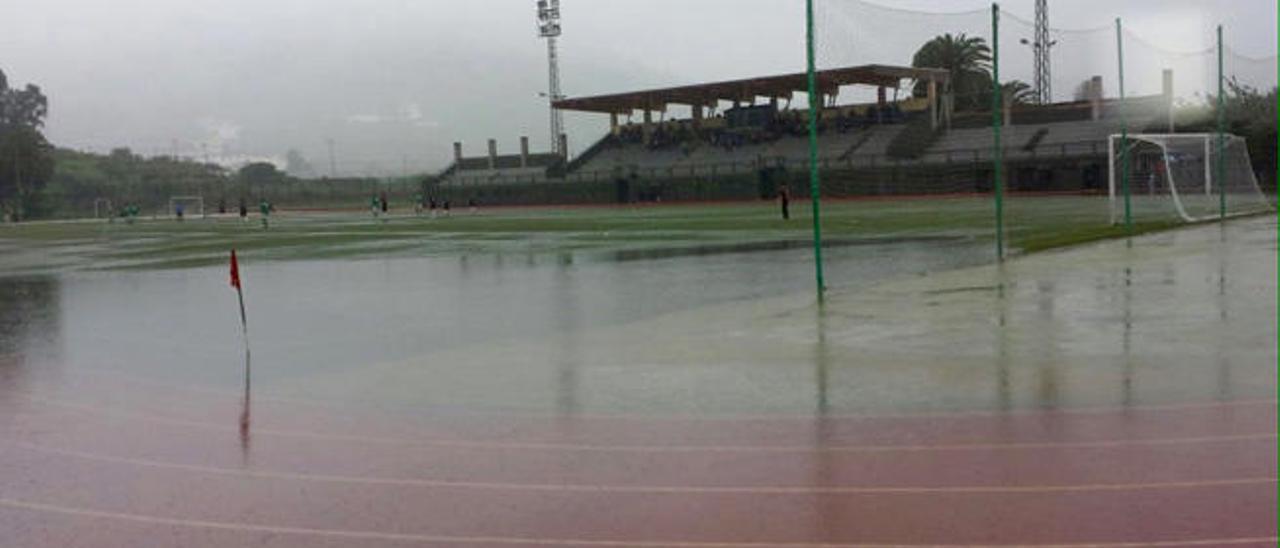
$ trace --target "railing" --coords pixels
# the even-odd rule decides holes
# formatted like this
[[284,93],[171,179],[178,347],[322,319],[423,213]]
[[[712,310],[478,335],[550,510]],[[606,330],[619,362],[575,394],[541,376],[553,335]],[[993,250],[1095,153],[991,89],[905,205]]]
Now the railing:
[[917,117],[911,121],[889,141],[886,153],[889,157],[900,159],[912,159],[921,157],[938,141],[944,130],[940,128],[933,128],[930,120],[926,117]]
[[614,143],[615,140],[612,134],[606,134],[577,156],[567,163],[565,167],[565,173],[573,173],[581,167],[587,162],[596,156],[608,146]]
[[[559,178],[530,175],[511,176],[493,172],[460,172],[444,186],[468,186],[605,182],[634,176],[647,180],[714,178],[755,173],[764,166],[782,167],[791,172],[805,172],[808,168],[808,158],[794,157],[762,157],[749,161],[704,163],[678,166],[618,166],[610,169],[570,172]],[[874,154],[854,154],[847,157],[825,157],[819,159],[820,168],[825,171],[905,167],[942,166],[988,162],[992,161],[992,150],[988,147],[925,152],[915,159],[896,159]],[[1004,148],[1003,154],[1006,161],[1053,160],[1088,158],[1102,158],[1106,156],[1106,140],[1093,140],[1047,144],[1042,144],[1032,151],[1025,150],[1021,144],[1012,143]]]
[[459,165],[457,161],[451,163],[447,168],[438,173],[436,177],[439,179],[444,179],[450,176],[459,171]]

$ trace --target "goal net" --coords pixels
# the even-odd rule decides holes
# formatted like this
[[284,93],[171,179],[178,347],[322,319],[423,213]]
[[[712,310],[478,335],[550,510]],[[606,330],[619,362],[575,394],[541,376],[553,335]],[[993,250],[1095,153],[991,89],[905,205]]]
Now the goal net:
[[1113,224],[1125,222],[1127,206],[1130,219],[1149,220],[1172,217],[1191,222],[1269,211],[1273,209],[1272,201],[1261,189],[1249,156],[1246,140],[1233,134],[1220,137],[1215,134],[1138,134],[1125,137],[1114,135],[1110,136],[1109,185],[1111,220]]
[[204,204],[204,200],[202,196],[175,196],[170,198],[167,213],[172,218],[205,218],[206,214]]

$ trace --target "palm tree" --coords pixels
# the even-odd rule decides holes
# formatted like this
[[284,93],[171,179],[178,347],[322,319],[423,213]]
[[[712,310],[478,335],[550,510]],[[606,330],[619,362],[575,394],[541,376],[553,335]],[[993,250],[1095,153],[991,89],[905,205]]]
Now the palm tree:
[[[950,89],[955,96],[956,109],[980,109],[989,106],[991,78],[991,51],[982,37],[972,37],[962,33],[957,35],[948,33],[936,37],[923,45],[913,56],[912,66],[916,68],[934,68],[947,70],[950,74]],[[927,84],[918,81],[912,93],[921,98],[927,94]]]
[[1020,80],[1011,80],[1001,84],[1001,92],[1003,100],[1006,105],[1014,106],[1031,104],[1035,103],[1036,95],[1031,86],[1027,83]]

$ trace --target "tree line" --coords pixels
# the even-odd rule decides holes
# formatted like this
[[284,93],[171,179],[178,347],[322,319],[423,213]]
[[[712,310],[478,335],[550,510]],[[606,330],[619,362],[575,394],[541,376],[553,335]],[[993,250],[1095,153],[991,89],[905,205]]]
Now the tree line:
[[19,220],[42,214],[41,190],[52,176],[55,168],[52,145],[47,142],[41,130],[48,113],[48,100],[39,87],[31,83],[23,87],[10,87],[6,74],[0,69],[0,213],[6,219]]
[[[117,148],[106,154],[57,149],[53,151],[56,169],[44,191],[42,200],[54,206],[44,210],[45,216],[71,217],[93,215],[95,202],[106,203],[118,211],[127,205],[135,206],[144,213],[173,214],[165,210],[171,198],[182,196],[202,196],[207,213],[234,213],[242,200],[253,210],[262,199],[277,205],[301,206],[356,206],[367,203],[369,195],[392,183],[362,178],[322,179],[300,179],[280,170],[271,162],[252,162],[232,171],[221,166],[173,156],[143,157],[126,148]],[[407,186],[398,180],[396,187]]]

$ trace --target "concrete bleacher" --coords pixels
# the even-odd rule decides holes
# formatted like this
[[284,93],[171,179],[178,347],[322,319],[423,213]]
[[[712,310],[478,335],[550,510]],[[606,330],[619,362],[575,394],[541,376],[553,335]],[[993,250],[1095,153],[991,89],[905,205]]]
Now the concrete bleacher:
[[534,182],[546,180],[550,169],[563,165],[563,157],[549,153],[531,154],[525,151],[520,154],[499,155],[495,154],[490,157],[457,157],[454,162],[437,176],[442,183],[473,184],[504,182]]
[[[1063,156],[1075,154],[1090,155],[1097,150],[1105,151],[1105,144],[1109,135],[1120,131],[1120,120],[1101,120],[1095,121],[1006,126],[1002,130],[1002,146],[1005,158],[1009,160],[1040,155],[1055,154]],[[993,133],[988,129],[956,129],[945,133],[919,160],[930,163],[990,159]],[[1036,136],[1043,132],[1043,136],[1036,141]]]
[[[834,132],[827,132],[821,135],[818,144],[818,156],[822,159],[844,159],[852,154],[879,147],[882,141],[887,141],[899,126],[873,126],[868,128],[851,129],[844,133]],[[801,160],[809,158],[808,137],[788,137],[771,144],[766,153],[766,157],[779,157],[791,160]]]
[[850,158],[869,157],[882,157],[886,155],[889,145],[897,135],[905,129],[906,125],[891,125],[887,126],[878,126],[869,139],[850,154]]
[[[1063,157],[1105,155],[1108,137],[1120,133],[1126,123],[1132,132],[1166,123],[1168,113],[1167,104],[1161,96],[1135,98],[1122,105],[1115,101],[1103,103],[1097,120],[1089,119],[1040,123],[1016,123],[1019,118],[1014,116],[1015,123],[1002,126],[1002,146],[1005,158],[1011,160],[1054,155]],[[989,160],[991,155],[992,133],[990,127],[972,127],[948,130],[918,160],[928,163],[974,160]]]
[[487,169],[467,170],[459,172],[455,172],[446,180],[465,184],[470,183],[495,182],[499,181],[506,182],[524,181],[535,182],[547,179],[547,167],[516,167],[518,168]]
[[[661,141],[662,146],[650,146],[639,142],[638,126],[623,126],[631,132],[629,137],[605,136],[568,164],[560,156],[531,154],[462,158],[442,174],[441,180],[465,183],[498,183],[601,180],[633,174],[646,178],[697,177],[750,173],[766,166],[781,165],[802,170],[809,158],[808,136],[787,134],[769,141],[725,146],[712,143],[708,135],[721,120],[712,119],[703,121],[704,138],[689,138],[684,142]],[[1126,122],[1132,132],[1160,126],[1169,116],[1167,97],[1137,97],[1123,103],[1108,101],[1066,103],[1045,107],[1023,107],[1013,110],[1002,130],[1004,156],[1008,161],[1053,157],[1072,158],[1105,156],[1108,136],[1118,133]],[[818,159],[829,168],[906,164],[953,164],[959,162],[990,161],[992,154],[991,126],[980,123],[990,115],[976,112],[964,115],[951,130],[942,130],[922,143],[920,155],[891,159],[889,152],[899,134],[910,140],[908,122],[856,125],[839,132],[830,122],[819,138]],[[686,132],[691,121],[667,121],[666,129]]]
[[[809,152],[808,136],[785,136],[771,142],[724,147],[705,142],[651,149],[639,143],[614,143],[597,153],[588,161],[577,166],[572,172],[582,174],[629,172],[687,175],[704,175],[747,172],[764,165],[780,162],[790,165],[807,163]],[[905,126],[894,124],[851,129],[846,132],[828,131],[820,135],[818,155],[821,160],[832,162],[846,161],[861,156],[883,155],[892,139]]]

